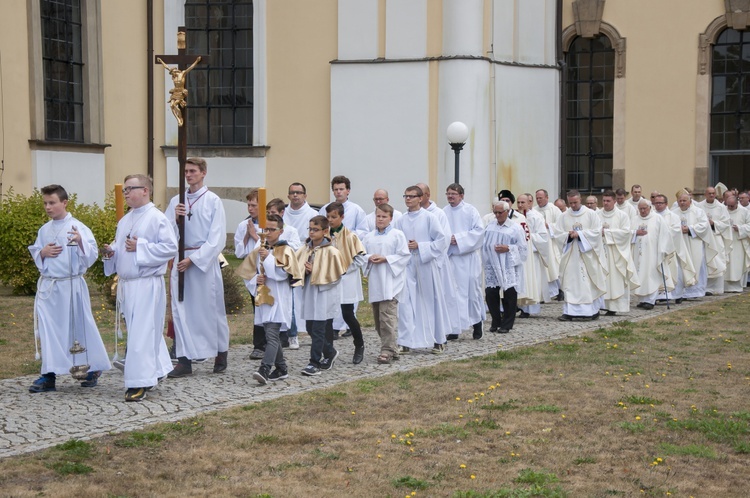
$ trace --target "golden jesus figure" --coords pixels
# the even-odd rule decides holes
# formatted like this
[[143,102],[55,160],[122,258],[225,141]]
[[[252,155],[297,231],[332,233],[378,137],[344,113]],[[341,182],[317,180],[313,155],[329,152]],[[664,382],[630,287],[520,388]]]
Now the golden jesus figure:
[[179,127],[182,127],[184,122],[182,116],[181,108],[185,108],[187,104],[186,100],[188,92],[186,88],[186,76],[201,60],[201,56],[198,56],[194,63],[184,70],[180,70],[176,67],[171,67],[164,63],[161,58],[156,58],[171,75],[175,87],[169,90],[170,96],[169,104],[173,114],[177,121]]

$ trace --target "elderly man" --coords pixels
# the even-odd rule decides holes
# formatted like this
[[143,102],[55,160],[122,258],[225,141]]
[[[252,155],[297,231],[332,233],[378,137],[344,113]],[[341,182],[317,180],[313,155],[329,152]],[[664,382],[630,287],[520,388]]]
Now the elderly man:
[[660,290],[669,292],[675,288],[669,267],[669,262],[674,255],[674,246],[670,232],[670,227],[662,217],[652,211],[649,201],[645,199],[640,199],[638,206],[639,215],[632,220],[633,238],[633,259],[638,275],[640,285],[633,290],[633,294],[639,299],[638,307],[647,310],[653,309]]
[[598,206],[598,200],[596,196],[591,195],[586,198],[586,207],[590,209],[595,212],[599,209]]
[[675,251],[675,257],[671,258],[669,263],[670,269],[674,284],[674,290],[671,292],[661,292],[657,297],[657,301],[670,299],[679,305],[683,300],[685,287],[695,285],[697,281],[696,271],[689,256],[685,240],[682,235],[682,227],[680,218],[677,215],[667,208],[668,203],[668,199],[665,195],[659,194],[654,197],[653,206],[656,214],[662,216],[669,227]]
[[560,281],[565,297],[563,308],[563,314],[558,318],[562,321],[571,321],[576,318],[581,319],[595,320],[599,318],[599,311],[604,303],[602,298],[606,292],[606,271],[602,243],[601,222],[596,213],[582,205],[580,193],[572,189],[567,196],[569,208],[558,221],[555,227],[556,232],[563,235],[555,239],[561,248]]
[[554,201],[554,206],[556,207],[563,213],[568,209],[567,205],[564,199],[560,198],[559,198]]
[[741,192],[738,197],[740,206],[746,209],[750,209],[750,192],[746,191],[745,192]]
[[727,265],[724,282],[724,288],[725,292],[743,292],[743,288],[747,280],[747,274],[750,269],[750,211],[749,211],[738,206],[737,199],[733,196],[729,196],[725,202],[729,214],[731,226],[731,234],[733,239],[731,252],[728,254]]
[[[366,220],[367,225],[370,232],[376,229],[376,218],[377,206],[385,204],[390,204],[389,195],[387,191],[383,189],[377,189],[373,195],[374,210],[369,214],[367,215]],[[394,208],[393,213],[392,224],[398,221],[402,215],[402,213]]]
[[519,211],[525,218],[520,224],[524,230],[527,240],[528,256],[524,265],[525,285],[525,291],[523,295],[519,296],[518,303],[522,311],[520,317],[527,318],[531,315],[537,315],[541,313],[541,302],[550,302],[548,274],[547,267],[550,256],[551,245],[549,233],[545,225],[544,218],[538,213],[532,209],[532,194],[520,194],[517,199],[517,206]]
[[706,286],[709,267],[714,274],[723,273],[726,268],[725,259],[722,248],[718,245],[710,224],[705,212],[692,203],[691,196],[687,191],[683,190],[678,198],[678,207],[672,211],[680,218],[682,236],[694,267],[698,274],[695,285],[685,287],[684,298],[691,298],[706,296]]
[[625,211],[630,220],[637,215],[637,211],[635,207],[626,199],[627,195],[627,190],[620,188],[615,191],[616,197],[616,207],[621,210]]
[[552,229],[557,221],[562,215],[562,211],[555,204],[550,203],[547,191],[543,189],[539,189],[535,193],[537,204],[533,209],[542,215],[551,240],[550,256],[547,267],[548,277],[548,292],[551,299],[556,296],[560,301],[559,288],[559,265],[561,256],[558,248],[554,241],[555,234]]
[[[485,279],[485,293],[487,305],[492,317],[490,332],[508,333],[513,328],[517,307],[517,295],[524,292],[524,271],[523,264],[528,254],[525,234],[520,225],[509,220],[510,205],[504,201],[493,201],[493,213],[496,217],[496,221],[486,226],[482,251]],[[502,302],[502,313],[500,306]]]
[[607,316],[612,316],[619,312],[628,312],[630,308],[630,289],[637,287],[640,283],[632,260],[631,245],[632,234],[630,227],[631,223],[625,212],[615,207],[615,193],[610,190],[604,192],[602,198],[603,208],[597,212],[602,224],[602,236],[604,248],[605,263],[608,271],[606,293],[604,297],[604,308]]
[[476,208],[464,201],[464,189],[460,184],[454,183],[447,187],[446,194],[449,205],[443,208],[451,230],[450,242],[447,253],[451,271],[455,280],[457,291],[457,308],[455,312],[459,318],[459,326],[461,330],[473,328],[473,338],[477,340],[483,338],[483,321],[485,317],[481,280],[482,276],[481,250],[484,228],[480,215]]
[[[717,244],[720,249],[720,255],[724,260],[724,269],[726,266],[726,262],[727,254],[731,252],[732,238],[729,215],[725,206],[718,201],[717,196],[717,191],[715,187],[707,187],[704,192],[705,197],[704,200],[696,203],[699,208],[703,209],[706,214]],[[707,277],[706,295],[723,294],[724,290],[724,270],[719,270],[720,264],[714,272],[709,265]]]

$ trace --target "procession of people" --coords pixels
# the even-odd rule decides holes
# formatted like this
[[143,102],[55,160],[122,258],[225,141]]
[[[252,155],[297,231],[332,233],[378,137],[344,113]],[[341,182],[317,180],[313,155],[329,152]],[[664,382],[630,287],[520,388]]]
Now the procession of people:
[[[235,255],[243,260],[238,269],[254,302],[253,351],[249,359],[261,361],[253,376],[260,384],[287,379],[290,370],[282,349],[299,349],[298,333],[306,331],[310,339],[310,359],[299,373],[313,377],[333,368],[340,354],[334,342],[352,336],[354,344],[353,366],[365,360],[365,343],[356,310],[364,299],[371,304],[381,346],[373,355],[379,364],[389,364],[420,349],[440,355],[467,330],[478,341],[487,333],[511,334],[516,320],[530,319],[555,300],[564,303],[560,321],[582,321],[629,313],[632,301],[640,309],[728,292],[743,292],[750,268],[750,194],[719,185],[705,188],[703,201],[697,203],[688,189],[678,190],[671,210],[668,196],[655,191],[646,200],[639,185],[606,192],[585,198],[573,189],[551,204],[547,190],[517,194],[503,188],[483,218],[480,210],[464,201],[465,188],[456,182],[446,187],[446,207],[438,208],[424,182],[403,189],[403,214],[392,204],[387,190],[375,188],[371,214],[349,199],[351,181],[340,174],[330,181],[334,200],[317,211],[308,205],[306,187],[298,181],[288,185],[288,203],[278,198],[260,206],[257,188],[247,193],[248,217],[235,230]],[[93,318],[84,274],[101,252],[106,275],[118,275],[116,312],[128,329],[124,368],[125,401],[140,401],[165,377],[179,379],[193,375],[192,363],[214,358],[213,374],[228,370],[229,329],[225,311],[222,274],[218,263],[226,236],[226,219],[221,199],[203,184],[209,170],[205,159],[189,158],[184,172],[189,189],[183,204],[173,197],[164,214],[151,202],[152,182],[144,175],[128,175],[122,190],[130,210],[118,223],[115,239],[99,249],[90,230],[66,212],[67,194],[59,184],[41,189],[50,221],[41,228],[35,244],[28,247],[41,274],[35,305],[35,336],[41,341],[42,375],[28,390],[33,393],[55,391],[55,376],[83,367],[81,386],[94,387],[110,363]],[[165,276],[171,261],[171,315],[175,333],[172,359],[164,335],[167,300]],[[184,259],[178,259],[179,221],[184,221]],[[184,299],[178,298],[177,277],[182,274],[185,282]],[[86,366],[76,366],[77,355],[85,354]],[[85,353],[67,348],[83,341]],[[367,278],[368,295],[364,294],[362,276]]]

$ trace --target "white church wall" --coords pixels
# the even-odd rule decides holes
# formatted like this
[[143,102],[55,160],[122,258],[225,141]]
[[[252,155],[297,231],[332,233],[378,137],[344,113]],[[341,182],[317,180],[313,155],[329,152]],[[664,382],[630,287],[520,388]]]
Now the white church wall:
[[376,188],[386,188],[389,192],[391,202],[396,209],[405,210],[401,196],[405,187],[428,179],[428,62],[363,65],[334,64],[331,68],[331,175],[345,174],[352,182],[351,200],[359,204],[369,213],[373,208],[372,195]]
[[427,0],[387,0],[386,7],[386,59],[411,58],[421,58],[426,56],[427,24]]
[[448,56],[462,55],[483,56],[484,6],[484,0],[443,0],[443,55]]
[[31,155],[33,187],[40,188],[52,184],[58,184],[63,186],[69,194],[77,194],[78,202],[89,204],[96,203],[100,206],[103,206],[108,188],[105,184],[105,155],[101,153],[88,153],[44,150],[32,150]]
[[378,18],[378,0],[347,0],[338,2],[338,59],[375,59],[378,55],[379,38]]

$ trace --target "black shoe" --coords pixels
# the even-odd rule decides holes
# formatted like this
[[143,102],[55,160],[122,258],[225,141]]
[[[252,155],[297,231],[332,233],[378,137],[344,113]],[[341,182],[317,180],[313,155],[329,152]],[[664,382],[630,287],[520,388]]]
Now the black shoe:
[[363,360],[365,348],[364,345],[363,346],[355,347],[355,350],[353,358],[353,364],[358,364],[362,362]]
[[273,381],[271,382],[283,380],[288,378],[288,373],[286,369],[275,368],[268,376],[268,380]]
[[480,322],[473,326],[473,339],[476,340],[482,339],[483,335],[483,324]]
[[258,381],[259,384],[264,385],[268,384],[269,378],[269,368],[262,365],[257,372],[253,373],[253,378]]
[[147,390],[144,388],[129,388],[126,392],[125,397],[125,401],[130,402],[139,402],[145,399]]
[[558,294],[556,298],[557,301],[560,302],[564,301],[564,294],[562,290],[559,290]]
[[447,340],[451,341],[458,340],[459,336],[458,334],[448,334],[446,337]]
[[437,354],[435,355],[443,354],[445,351],[445,344],[439,344],[435,343],[432,350],[431,351],[432,354]]
[[322,370],[314,365],[310,364],[300,372],[304,375],[309,376],[313,376],[320,375]]
[[707,292],[706,291],[705,296],[712,296],[715,295],[711,292]]
[[254,349],[249,356],[249,359],[254,360],[262,360],[264,356],[265,351],[263,350],[258,349]]
[[35,381],[32,384],[29,388],[29,393],[38,393],[45,392],[56,391],[55,380],[55,374],[45,374]]
[[170,378],[181,378],[192,374],[192,365],[190,361],[185,357],[180,357],[178,362],[174,369],[166,375]]
[[521,312],[518,318],[529,318],[531,316],[528,312],[522,311]]
[[352,333],[351,330],[347,329],[340,337],[345,338],[352,337]]
[[569,315],[565,314],[562,315],[558,317],[559,322],[560,321],[573,321],[573,317]]
[[599,320],[600,316],[601,315],[597,312],[598,313],[593,314],[590,318],[592,321]]
[[637,308],[641,308],[641,309],[643,308],[645,303],[644,303],[641,302],[636,305]]
[[216,357],[213,369],[213,373],[219,373],[223,372],[227,369],[227,365],[228,351],[223,352],[219,352]]
[[510,330],[508,329],[499,329],[499,333],[504,334],[506,334],[510,332]]
[[95,387],[98,383],[98,379],[102,372],[100,371],[90,371],[87,375],[86,379],[80,383],[82,387]]
[[684,299],[683,298],[679,298],[675,300],[675,304],[680,304],[682,303]]
[[492,326],[489,328],[489,332],[496,333],[498,331],[498,327],[496,326]]
[[616,316],[616,312],[615,311],[607,310],[605,314],[605,316]]
[[654,307],[654,305],[650,303],[639,303],[643,306],[640,307],[645,310],[652,310]]
[[331,357],[322,359],[320,362],[320,370],[330,370],[333,366],[335,361],[339,354],[337,350],[334,350],[334,351]]

